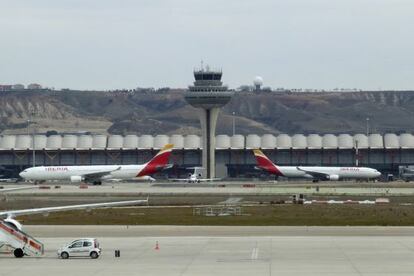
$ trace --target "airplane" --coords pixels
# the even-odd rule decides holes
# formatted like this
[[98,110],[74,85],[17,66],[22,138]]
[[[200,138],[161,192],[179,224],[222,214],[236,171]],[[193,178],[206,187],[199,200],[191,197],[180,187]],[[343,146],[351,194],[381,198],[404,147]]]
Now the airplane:
[[103,180],[141,178],[145,176],[148,176],[166,168],[170,168],[172,165],[167,164],[173,148],[173,144],[167,144],[147,163],[140,165],[96,165],[74,166],[42,166],[29,168],[22,171],[19,175],[26,180],[38,181],[57,180],[70,180],[71,183],[89,182],[95,185],[101,185]]
[[189,173],[188,178],[180,179],[169,179],[170,181],[174,181],[192,183],[198,183],[205,182],[218,181],[222,179],[220,178],[202,178],[202,171],[205,169],[202,167],[195,167],[187,169],[194,169],[194,171],[193,173]]
[[317,166],[279,166],[275,164],[259,149],[255,149],[253,150],[256,160],[258,169],[261,169],[277,176],[282,176],[290,178],[305,178],[312,179],[314,183],[322,180],[327,180],[334,181],[342,179],[374,179],[379,177],[381,173],[375,169],[364,167],[339,167]]
[[[23,231],[23,225],[18,221],[15,218],[22,215],[44,214],[46,215],[51,212],[67,211],[72,210],[90,210],[96,208],[139,205],[148,204],[148,198],[144,200],[134,200],[115,202],[98,203],[74,205],[28,209],[20,210],[0,211],[0,249],[6,248],[12,252],[16,258],[20,258],[26,255],[42,255],[44,251],[42,243]],[[7,191],[5,189],[0,191],[1,192]]]

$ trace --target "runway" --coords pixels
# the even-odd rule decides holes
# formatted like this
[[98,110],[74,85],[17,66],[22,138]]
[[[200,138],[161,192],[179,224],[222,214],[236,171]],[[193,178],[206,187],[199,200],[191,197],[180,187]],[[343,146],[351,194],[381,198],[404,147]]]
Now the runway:
[[[319,227],[310,231],[305,227],[255,227],[251,229],[236,227],[222,227],[214,229],[207,227],[200,229],[189,227],[164,226],[162,230],[154,231],[159,226],[147,227],[138,226],[130,228],[135,233],[141,233],[142,236],[129,237],[121,235],[126,229],[111,227],[90,226],[86,233],[85,227],[71,226],[67,227],[61,226],[52,230],[53,226],[34,226],[26,228],[34,233],[48,235],[52,231],[65,233],[68,237],[40,237],[46,248],[45,257],[16,259],[10,256],[2,256],[2,268],[0,275],[22,275],[26,273],[36,275],[202,275],[410,275],[414,275],[414,228],[348,227],[323,228]],[[99,239],[103,250],[102,256],[95,261],[88,258],[63,260],[57,259],[55,251],[61,245],[71,240],[70,236],[79,237],[84,233],[93,234],[93,230]],[[113,252],[118,248],[121,252],[121,258],[115,258]],[[154,249],[157,241],[159,245],[159,250]],[[106,236],[113,231],[113,237]],[[388,235],[378,235],[381,231]],[[98,237],[102,232],[104,237]],[[190,235],[194,231],[197,235]],[[74,227],[79,229],[74,232]],[[400,233],[406,233],[403,237]]]

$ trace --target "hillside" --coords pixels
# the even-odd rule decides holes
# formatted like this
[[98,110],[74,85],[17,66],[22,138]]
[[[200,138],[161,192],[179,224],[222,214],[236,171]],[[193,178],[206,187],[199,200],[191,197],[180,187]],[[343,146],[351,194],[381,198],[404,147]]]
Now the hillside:
[[[40,91],[4,92],[0,94],[0,131],[4,133],[27,133],[27,121],[34,110],[33,120],[37,123],[38,132],[44,132],[49,130],[66,131],[90,131],[95,133],[138,134],[199,134],[199,124],[195,109],[185,103],[182,89],[168,92],[158,93],[146,93],[142,92],[124,93],[89,91]],[[373,132],[414,132],[414,91],[376,91],[374,92],[328,93],[272,93],[264,92],[251,94],[237,93],[220,115],[217,134],[232,134],[232,112],[236,112],[236,132],[241,134],[258,133],[366,133],[366,118],[370,117],[370,127]]]

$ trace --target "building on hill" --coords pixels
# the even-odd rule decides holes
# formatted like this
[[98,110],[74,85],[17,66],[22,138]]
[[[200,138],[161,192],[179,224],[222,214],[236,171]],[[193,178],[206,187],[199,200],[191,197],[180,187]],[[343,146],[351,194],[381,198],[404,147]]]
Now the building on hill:
[[12,85],[0,85],[0,91],[10,91],[12,89]]
[[26,87],[22,84],[14,84],[12,87],[13,90],[24,90],[25,88]]
[[27,89],[32,90],[38,90],[42,89],[42,86],[40,84],[34,83],[32,83],[28,85],[27,88]]

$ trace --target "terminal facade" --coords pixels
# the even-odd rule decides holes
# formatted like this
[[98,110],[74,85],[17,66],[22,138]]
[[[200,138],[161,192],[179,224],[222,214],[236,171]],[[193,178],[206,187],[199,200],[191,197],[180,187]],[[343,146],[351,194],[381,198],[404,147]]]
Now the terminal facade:
[[[389,174],[398,175],[399,167],[414,164],[414,135],[406,133],[398,135],[391,133],[383,135],[379,134],[371,134],[367,136],[363,134],[350,135],[346,134],[337,135],[329,134],[322,135],[314,134],[307,135],[297,134],[293,135],[281,134],[276,136],[271,134],[260,135],[252,134],[247,136],[237,135],[232,136],[220,135],[216,136],[215,157],[216,177],[229,178],[269,177],[265,173],[255,169],[255,160],[252,152],[253,148],[261,148],[277,165],[294,165],[353,166],[357,165],[370,167],[380,170],[384,175]],[[138,136],[134,135],[74,135],[34,135],[35,161],[35,166],[86,165],[111,164],[141,164],[146,162],[161,148],[168,143],[172,143],[176,146],[170,162],[176,165],[156,176],[160,178],[173,177],[184,177],[190,172],[187,168],[202,165],[202,142],[201,137],[194,135],[183,136],[179,135],[159,135],[155,136],[147,135]],[[17,177],[20,171],[33,165],[33,135],[2,135],[0,139],[0,178]]]

